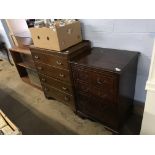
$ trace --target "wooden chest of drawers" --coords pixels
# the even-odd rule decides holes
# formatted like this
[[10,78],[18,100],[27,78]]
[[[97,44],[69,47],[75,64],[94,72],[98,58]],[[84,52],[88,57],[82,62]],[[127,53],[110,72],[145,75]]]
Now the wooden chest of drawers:
[[75,108],[73,88],[72,76],[70,70],[70,65],[69,61],[71,60],[80,54],[89,52],[91,47],[90,46],[90,42],[88,41],[82,41],[82,42],[65,50],[60,52],[48,50],[46,49],[42,49],[32,46],[30,48],[33,60],[34,60],[35,65],[38,72],[39,76],[44,92],[45,96],[48,98],[53,98],[68,105],[74,110],[75,110]]
[[116,132],[119,132],[121,127],[127,116],[133,104],[135,85],[136,76],[137,68],[138,52],[125,51],[121,50],[108,49],[98,48],[92,48],[90,53],[85,56],[77,58],[71,62],[71,66],[73,74],[76,102],[76,106],[77,114],[83,117],[85,117],[102,122],[105,126]]

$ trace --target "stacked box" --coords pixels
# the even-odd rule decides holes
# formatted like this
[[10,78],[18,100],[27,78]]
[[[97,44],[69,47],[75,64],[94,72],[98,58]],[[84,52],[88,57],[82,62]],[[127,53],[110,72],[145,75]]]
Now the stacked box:
[[55,27],[51,28],[46,27],[38,28],[30,28],[30,30],[33,42],[35,47],[37,47],[51,50],[60,51],[61,51],[70,47],[82,41],[82,37],[80,23],[79,21],[73,21],[75,22],[64,24],[66,25],[59,26],[61,25],[55,25]]

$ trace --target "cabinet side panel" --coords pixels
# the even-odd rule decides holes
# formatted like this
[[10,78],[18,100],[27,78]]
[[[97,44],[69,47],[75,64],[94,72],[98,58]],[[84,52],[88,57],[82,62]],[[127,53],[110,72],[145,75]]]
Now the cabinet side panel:
[[126,67],[125,70],[121,76],[120,75],[119,86],[119,113],[120,121],[121,121],[125,120],[133,106],[134,97],[135,89],[136,76],[137,72],[137,68],[138,56],[137,56],[131,61],[130,62]]

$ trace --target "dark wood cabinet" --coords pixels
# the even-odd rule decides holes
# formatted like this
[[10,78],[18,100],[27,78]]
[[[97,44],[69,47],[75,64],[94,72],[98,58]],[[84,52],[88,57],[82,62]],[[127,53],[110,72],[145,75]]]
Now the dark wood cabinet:
[[138,58],[139,53],[130,51],[110,49],[98,48],[92,48],[88,54],[84,56],[80,56],[71,61],[71,65],[73,76],[75,93],[76,101],[76,111],[78,115],[102,122],[105,126],[116,132],[119,132],[133,105],[135,86],[137,68],[137,64]]
[[82,42],[69,48],[65,50],[60,52],[51,50],[43,49],[32,46],[30,48],[33,60],[34,60],[35,65],[38,72],[45,96],[50,99],[51,98],[53,98],[59,101],[68,105],[75,111],[75,101],[73,87],[72,75],[71,72],[70,63],[69,63],[72,59],[81,54],[87,53],[89,52],[91,48],[90,43],[89,41],[82,41]]

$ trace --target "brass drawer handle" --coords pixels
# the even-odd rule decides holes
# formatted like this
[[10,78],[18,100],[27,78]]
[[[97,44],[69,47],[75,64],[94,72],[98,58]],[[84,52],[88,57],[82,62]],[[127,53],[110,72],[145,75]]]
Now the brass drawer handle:
[[41,81],[46,82],[46,79],[44,78],[42,78]]
[[64,77],[64,74],[60,73],[59,75],[60,77]]
[[62,65],[62,63],[58,61],[55,62],[59,65]]
[[49,89],[45,87],[44,90],[46,92],[50,91],[49,90]]
[[98,77],[97,82],[97,84],[102,84],[106,82],[104,81],[101,82],[99,78]]
[[67,96],[66,95],[64,99],[66,100],[64,101],[69,101],[71,99]]
[[39,59],[39,56],[35,55],[34,57],[35,59]]
[[62,87],[62,89],[66,91],[68,89],[66,87]]
[[36,67],[39,69],[37,70],[42,70],[44,68],[40,67]]

